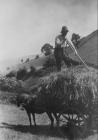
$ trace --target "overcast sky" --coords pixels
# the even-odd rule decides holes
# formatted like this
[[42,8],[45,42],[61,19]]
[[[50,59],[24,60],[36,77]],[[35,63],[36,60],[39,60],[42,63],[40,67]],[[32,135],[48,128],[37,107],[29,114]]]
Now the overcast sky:
[[12,59],[17,58],[23,56],[40,53],[40,49],[43,44],[47,43],[47,42],[53,45],[54,45],[54,40],[56,35],[60,32],[62,25],[64,25],[68,26],[70,33],[69,31],[69,36],[74,32],[78,33],[82,36],[86,35],[97,29],[97,0],[0,0],[0,61],[7,59]]

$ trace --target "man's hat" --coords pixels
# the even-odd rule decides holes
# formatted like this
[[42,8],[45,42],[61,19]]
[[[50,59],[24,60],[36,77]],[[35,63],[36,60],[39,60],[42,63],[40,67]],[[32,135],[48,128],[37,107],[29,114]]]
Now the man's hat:
[[62,26],[61,33],[67,31],[69,31],[67,27],[68,26]]

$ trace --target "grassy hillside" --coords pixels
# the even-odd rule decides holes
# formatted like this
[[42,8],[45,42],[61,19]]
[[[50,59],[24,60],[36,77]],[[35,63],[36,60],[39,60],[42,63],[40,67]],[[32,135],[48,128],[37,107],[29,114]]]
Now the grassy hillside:
[[16,66],[15,68],[18,69],[25,67],[28,68],[32,66],[33,66],[37,69],[43,68],[42,67],[44,63],[45,63],[49,56],[41,56],[41,57],[37,59],[33,59],[28,62],[21,63]]

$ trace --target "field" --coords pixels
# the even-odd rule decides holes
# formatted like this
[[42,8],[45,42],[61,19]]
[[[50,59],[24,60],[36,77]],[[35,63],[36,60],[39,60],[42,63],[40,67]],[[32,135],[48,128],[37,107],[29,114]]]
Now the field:
[[[0,104],[0,140],[68,140],[67,136],[61,131],[61,128],[57,129],[56,126],[52,129],[50,129],[49,124],[50,122],[46,114],[40,115],[36,115],[36,119],[38,126],[35,128],[33,125],[30,129],[29,124],[29,122],[25,111],[20,110],[20,109],[13,105],[8,105]],[[98,136],[97,134],[94,134],[84,139],[87,140],[97,140]]]

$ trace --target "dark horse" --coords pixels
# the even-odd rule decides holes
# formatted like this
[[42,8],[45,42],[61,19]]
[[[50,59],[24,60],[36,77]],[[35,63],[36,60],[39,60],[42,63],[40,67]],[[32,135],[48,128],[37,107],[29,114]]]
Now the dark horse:
[[42,105],[43,100],[42,102],[41,100],[41,103],[40,103],[37,95],[30,95],[25,93],[20,95],[17,97],[17,106],[20,107],[22,108],[20,109],[25,109],[25,110],[27,113],[29,119],[30,125],[31,127],[32,125],[31,118],[31,114],[33,116],[34,126],[36,126],[35,113],[37,114],[41,114],[46,112],[51,122],[51,126],[52,128],[54,124],[54,120],[53,115],[57,121],[58,123],[58,118],[56,113],[53,113],[49,111],[45,108],[46,107]]

